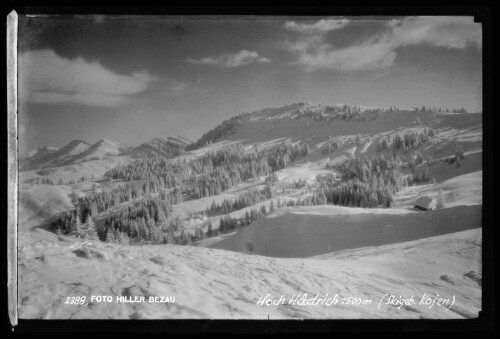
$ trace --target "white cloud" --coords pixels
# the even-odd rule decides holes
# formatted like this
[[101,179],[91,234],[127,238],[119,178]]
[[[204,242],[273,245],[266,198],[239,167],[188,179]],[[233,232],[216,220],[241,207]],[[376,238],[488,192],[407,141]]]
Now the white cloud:
[[93,106],[116,106],[125,102],[129,96],[144,91],[155,78],[146,71],[136,72],[129,75],[119,75],[105,68],[97,61],[88,61],[80,57],[69,59],[58,56],[53,50],[41,50],[24,52],[19,55],[19,95],[21,100],[36,103],[76,103]]
[[297,63],[303,66],[306,70],[311,71],[319,69],[354,70],[361,70],[383,68],[392,66],[397,56],[397,49],[403,46],[414,45],[427,45],[448,48],[464,48],[469,44],[474,44],[481,47],[481,26],[468,17],[413,17],[400,20],[389,20],[387,26],[388,31],[384,34],[372,37],[360,43],[342,48],[337,48],[326,42],[325,34],[304,35],[293,41],[286,41],[281,45],[298,56]]
[[302,33],[324,33],[329,31],[341,29],[345,27],[350,21],[346,19],[322,19],[312,24],[306,23],[298,23],[294,21],[288,21],[284,24],[285,29]]
[[233,68],[242,66],[257,62],[260,63],[267,63],[271,61],[269,58],[259,56],[259,55],[256,51],[241,50],[240,52],[234,53],[227,53],[219,56],[215,58],[210,58],[210,57],[198,59],[188,58],[187,62],[196,64],[215,65],[226,68]]
[[464,48],[469,43],[475,44],[481,47],[482,37],[481,25],[474,22],[472,17],[417,17],[415,18],[408,18],[394,23],[388,38],[394,41],[394,43],[399,45],[422,44],[427,44],[441,47],[454,48]]

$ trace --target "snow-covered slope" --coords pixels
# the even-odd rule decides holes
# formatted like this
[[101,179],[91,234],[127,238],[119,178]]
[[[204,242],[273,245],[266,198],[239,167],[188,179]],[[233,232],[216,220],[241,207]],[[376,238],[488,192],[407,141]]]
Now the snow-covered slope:
[[[310,318],[336,319],[351,318],[475,318],[481,308],[481,264],[478,260],[481,252],[481,229],[475,229],[411,242],[339,252],[310,259],[283,259],[196,247],[171,245],[124,247],[101,243],[85,244],[66,237],[60,237],[42,230],[20,234],[19,257],[19,316],[23,319],[39,318],[46,319],[160,319],[183,318],[269,319]],[[316,296],[345,298],[354,297],[364,301],[359,305],[309,305],[287,304],[297,294],[307,294],[307,299]],[[116,296],[165,296],[176,298],[174,303],[116,303]],[[405,298],[414,296],[417,305],[386,306],[384,294],[391,294]],[[447,307],[418,305],[425,294],[451,299]],[[277,306],[263,306],[256,303],[266,295],[277,300],[283,295],[287,303]],[[66,305],[67,297],[86,296],[85,305]],[[113,302],[90,302],[90,295],[113,297]]]
[[120,154],[125,150],[125,147],[120,143],[116,141],[106,139],[102,139],[93,145],[73,159],[73,163],[83,162],[91,160],[101,159],[107,157]]
[[[102,179],[105,172],[117,166],[126,164],[134,159],[129,156],[120,156],[105,157],[101,159],[85,161],[52,168],[49,174],[42,177],[51,180],[54,184],[58,184],[61,179],[64,183],[68,183],[72,181],[76,182],[83,177],[88,179],[93,177],[96,179]],[[41,176],[37,174],[38,170],[28,170],[19,172],[19,177],[21,189],[25,188],[24,182],[32,178],[41,178]]]
[[35,185],[28,189],[19,189],[19,222],[18,229],[20,230],[38,226],[54,217],[55,215],[74,208],[68,197],[71,192],[73,191],[71,186],[59,185]]
[[65,146],[55,151],[51,149],[45,148],[46,152],[43,154],[41,154],[42,150],[36,154],[31,158],[29,163],[25,169],[39,168],[46,167],[53,167],[68,164],[73,160],[80,154],[88,149],[90,146],[89,144],[83,141],[79,140],[74,140]]
[[[425,127],[433,129],[435,136],[432,141],[425,144],[417,149],[425,156],[442,157],[453,155],[456,150],[455,142],[458,142],[465,152],[482,148],[482,114],[465,113],[461,114],[451,114],[435,113],[430,111],[422,112],[407,109],[393,110],[355,106],[359,112],[351,116],[345,105],[322,105],[302,103],[273,108],[269,108],[249,113],[245,113],[227,120],[207,133],[204,138],[212,138],[213,143],[222,141],[227,142],[240,142],[248,146],[264,144],[271,141],[289,137],[294,142],[301,142],[308,143],[311,148],[321,145],[331,138],[340,138],[362,136],[363,142],[355,149],[351,149],[352,155],[375,156],[381,155],[376,149],[378,141],[395,133],[402,134],[412,131],[422,132]],[[203,147],[208,140],[202,140],[198,146]]]
[[[481,114],[437,114],[407,110],[385,111],[371,115],[372,108],[356,107],[366,119],[344,119],[344,105],[325,106],[301,103],[244,114],[229,123],[213,130],[198,145],[181,137],[157,138],[122,153],[121,145],[105,139],[91,146],[81,141],[74,141],[60,150],[44,148],[32,155],[34,168],[56,166],[45,171],[29,170],[20,172],[19,213],[19,314],[21,318],[247,318],[260,319],[297,318],[473,318],[481,308],[481,293],[482,127]],[[309,144],[311,153],[277,172],[276,196],[284,201],[297,199],[316,187],[316,175],[335,171],[327,166],[357,157],[378,157],[377,143],[383,138],[431,127],[434,132],[434,138],[419,146],[425,161],[432,155],[429,166],[430,181],[424,185],[406,187],[397,194],[391,209],[371,209],[331,206],[285,207],[278,210],[235,232],[204,239],[194,246],[152,245],[125,247],[104,243],[84,243],[69,237],[56,235],[43,229],[58,213],[74,209],[69,197],[92,194],[93,185],[105,187],[103,179],[105,171],[143,156],[177,156],[188,161],[221,147],[242,142],[246,151],[271,149],[286,139]],[[173,205],[172,218],[179,216],[184,220],[188,232],[209,219],[194,217],[216,202],[237,198],[242,194],[264,188],[264,177],[244,181],[217,195]],[[286,305],[269,307],[257,305],[258,299],[265,296],[290,298],[299,293],[361,298],[374,301],[369,305]],[[66,297],[91,295],[126,296],[175,296],[175,303],[90,303],[86,305],[66,305]],[[394,306],[379,305],[380,300],[386,293],[406,297],[428,294],[457,298],[450,309],[417,305]],[[446,209],[429,212],[418,212],[412,209],[413,202],[421,195],[436,196],[441,188]],[[456,141],[465,152],[465,159],[458,168],[441,160],[456,153]],[[130,203],[124,202],[96,216],[95,223],[99,228],[107,215],[129,207]],[[250,209],[270,206],[267,200],[229,214],[233,217],[241,217]],[[323,148],[333,138],[343,141],[342,145],[326,153]],[[307,185],[304,189],[294,189],[294,182],[305,178]],[[55,185],[39,184],[30,179],[50,179]],[[215,230],[222,215],[210,216]],[[117,179],[112,185],[124,184]]]
[[441,183],[412,186],[405,187],[401,191],[396,193],[393,206],[400,208],[408,208],[413,206],[413,202],[420,196],[428,196],[436,199],[441,189],[443,196],[443,202],[446,207],[478,205],[482,205],[482,196],[483,188],[482,171],[478,171],[454,177]]
[[20,158],[20,168],[23,169],[36,168],[39,164],[40,160],[42,160],[47,157],[51,154],[55,153],[58,149],[54,147],[47,146],[43,147],[39,147],[34,149],[24,156]]

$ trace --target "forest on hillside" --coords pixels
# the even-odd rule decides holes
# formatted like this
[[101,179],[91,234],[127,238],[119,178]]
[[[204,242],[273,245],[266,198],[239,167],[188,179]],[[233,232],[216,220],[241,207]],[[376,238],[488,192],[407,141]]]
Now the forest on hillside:
[[[184,160],[157,157],[138,160],[125,166],[118,167],[106,172],[107,183],[100,191],[94,186],[93,193],[84,197],[74,197],[72,202],[75,206],[75,210],[63,213],[52,223],[52,228],[63,234],[74,233],[78,226],[96,218],[103,212],[125,202],[133,202],[132,207],[108,217],[104,223],[96,232],[101,240],[118,239],[131,239],[138,241],[169,242],[167,235],[160,236],[160,229],[169,231],[170,238],[174,237],[173,233],[179,230],[179,226],[169,227],[164,225],[171,212],[170,205],[182,203],[186,199],[197,199],[218,194],[246,180],[269,174],[285,167],[299,158],[307,155],[309,151],[308,145],[294,145],[288,140],[271,150],[245,152],[241,145],[235,145],[211,151],[198,159],[188,162]],[[139,231],[146,226],[149,231]]]

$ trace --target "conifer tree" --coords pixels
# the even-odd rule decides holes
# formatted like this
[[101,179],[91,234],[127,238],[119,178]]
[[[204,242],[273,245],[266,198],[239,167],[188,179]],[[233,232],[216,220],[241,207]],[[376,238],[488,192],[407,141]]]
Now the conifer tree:
[[206,235],[208,237],[212,237],[213,235],[213,227],[210,219],[209,218],[208,223]]
[[126,246],[130,245],[130,240],[128,236],[125,232],[120,232],[119,235],[118,241],[120,245],[125,246]]
[[327,203],[327,201],[325,193],[323,187],[320,187],[320,188],[317,199],[316,203],[319,205],[323,205]]
[[106,242],[114,244],[115,242],[116,244],[116,239],[113,231],[112,228],[108,228],[107,232],[106,233]]
[[72,227],[72,231],[75,235],[76,237],[80,238],[84,238],[85,234],[85,228],[83,224],[81,222],[79,215],[77,214],[74,220]]
[[251,223],[251,217],[248,211],[248,209],[245,213],[245,218],[244,216],[245,224],[248,225]]
[[88,216],[88,217],[85,224],[85,232],[84,239],[87,240],[95,241],[99,240],[96,227],[94,222],[93,221],[91,216]]
[[443,191],[440,187],[438,194],[436,208],[439,209],[443,209],[444,207],[444,200]]

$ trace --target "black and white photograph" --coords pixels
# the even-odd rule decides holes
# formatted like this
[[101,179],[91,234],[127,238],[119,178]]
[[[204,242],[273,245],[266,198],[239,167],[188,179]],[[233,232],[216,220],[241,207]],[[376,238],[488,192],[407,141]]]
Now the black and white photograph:
[[223,319],[227,320],[340,319],[477,319],[482,310],[483,111],[483,26],[472,16],[453,15],[437,16],[264,16],[85,14],[16,15],[15,65],[17,168],[15,316],[19,319]]

